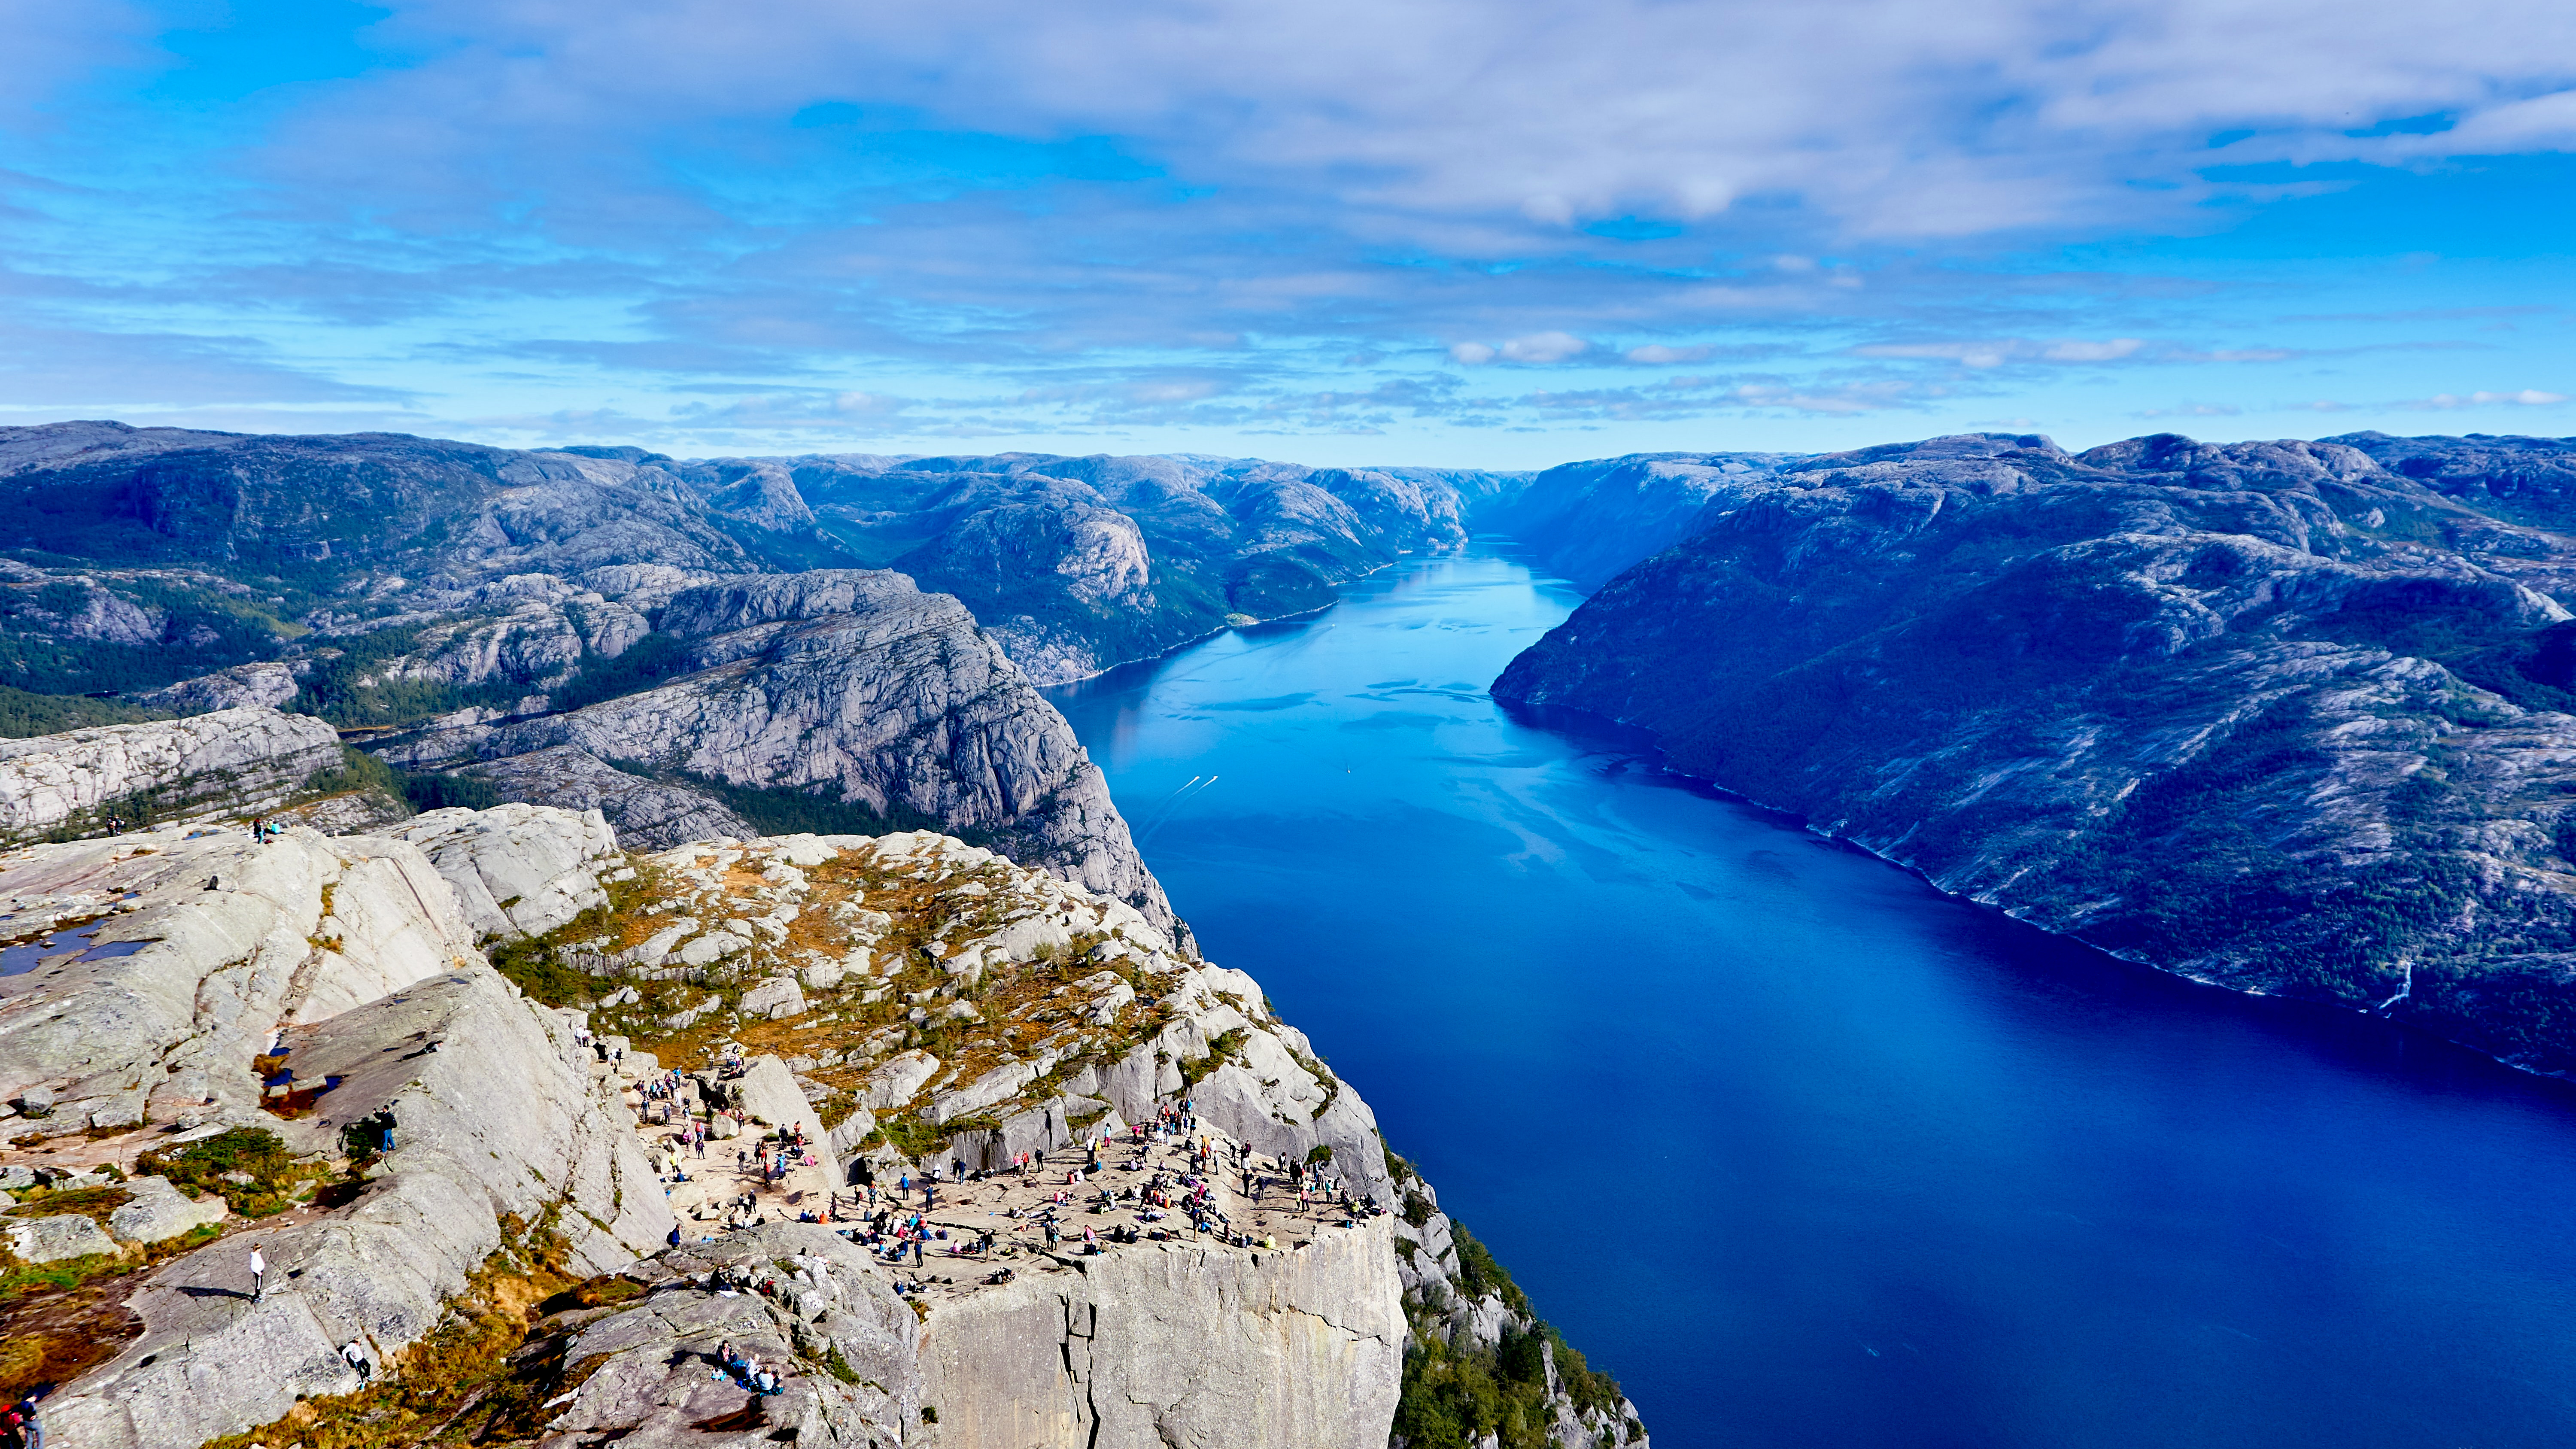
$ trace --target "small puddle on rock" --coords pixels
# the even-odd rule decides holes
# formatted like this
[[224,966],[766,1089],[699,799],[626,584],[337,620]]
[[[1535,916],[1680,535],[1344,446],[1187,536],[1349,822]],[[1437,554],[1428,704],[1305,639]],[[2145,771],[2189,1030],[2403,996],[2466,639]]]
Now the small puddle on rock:
[[142,940],[121,941],[92,945],[94,939],[114,918],[95,918],[58,928],[41,937],[0,947],[0,977],[18,976],[34,970],[44,959],[78,950],[78,961],[111,959],[134,954],[153,942]]

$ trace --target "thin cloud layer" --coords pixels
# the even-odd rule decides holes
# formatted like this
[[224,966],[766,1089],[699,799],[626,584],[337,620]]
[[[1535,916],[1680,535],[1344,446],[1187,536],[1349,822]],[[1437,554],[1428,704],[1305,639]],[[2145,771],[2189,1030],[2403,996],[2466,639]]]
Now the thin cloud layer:
[[[2279,371],[2278,393],[2416,399],[2367,406],[2532,412],[2561,403],[2564,313],[2529,310],[2529,274],[2466,296],[2435,254],[2391,240],[2377,276],[2226,250],[2229,230],[2357,208],[2394,234],[2459,210],[2358,199],[2444,185],[2470,196],[2552,195],[2499,165],[2541,165],[2576,147],[2576,12],[2527,0],[2461,0],[2440,16],[2306,0],[1725,4],[1664,0],[1422,0],[1404,6],[1155,0],[1113,9],[1017,3],[389,0],[354,30],[206,48],[225,19],[0,0],[0,297],[71,364],[0,371],[0,407],[360,407],[520,442],[621,421],[663,441],[954,436],[1210,447],[1253,432],[1470,439],[1518,428],[1625,427],[1638,446],[1691,445],[1693,437],[1632,429],[1726,418],[1792,444],[1821,420],[1901,412],[1884,427],[1939,426],[2006,395],[2069,435],[2141,414],[2122,381],[2148,369]],[[2532,384],[2442,392],[2407,356],[2479,348]],[[1640,383],[1655,368],[1761,368]]]

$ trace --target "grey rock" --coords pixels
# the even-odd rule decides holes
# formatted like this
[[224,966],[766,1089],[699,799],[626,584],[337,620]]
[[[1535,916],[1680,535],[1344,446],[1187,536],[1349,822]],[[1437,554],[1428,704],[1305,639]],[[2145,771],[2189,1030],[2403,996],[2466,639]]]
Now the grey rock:
[[1158,884],[1145,868],[1100,776],[1064,721],[951,597],[918,593],[900,575],[844,570],[756,578],[679,592],[664,611],[665,632],[690,640],[697,671],[655,688],[541,719],[436,731],[387,752],[410,767],[451,767],[571,748],[595,758],[649,762],[666,772],[818,794],[853,808],[862,823],[910,813],[992,835],[1006,855],[1132,902],[1167,935],[1180,929]]
[[392,838],[416,844],[454,889],[467,922],[479,937],[543,934],[608,901],[600,877],[625,864],[615,836],[598,811],[579,812],[513,803],[482,811],[451,809],[433,811],[385,832]]
[[1922,871],[1936,884],[2136,959],[2209,981],[2385,1012],[2542,1070],[2576,1069],[2576,1013],[2531,1005],[2576,1000],[2576,682],[2557,662],[2576,639],[2576,510],[2569,507],[2576,446],[2549,440],[2353,439],[2210,445],[2165,435],[2068,454],[2035,436],[1976,435],[1786,461],[1740,496],[1713,498],[1702,531],[1621,575],[1503,673],[1495,695],[1526,708],[1571,707],[1653,730],[1674,764]]
[[1003,1063],[980,1076],[972,1083],[951,1091],[934,1093],[930,1105],[930,1119],[939,1124],[976,1113],[1011,1099],[1040,1074],[1033,1064],[1023,1061]]
[[[534,1221],[556,1205],[573,1261],[592,1273],[618,1267],[659,1242],[671,1219],[624,1119],[579,1065],[563,1018],[523,1000],[476,954],[452,891],[416,847],[399,840],[291,835],[262,848],[237,831],[191,839],[179,828],[21,850],[0,863],[0,889],[22,898],[98,895],[130,905],[99,938],[140,948],[9,977],[0,999],[0,1081],[36,1082],[64,1093],[65,1109],[165,1080],[208,1098],[206,1132],[228,1121],[258,1122],[300,1154],[336,1151],[341,1130],[381,1109],[397,1114],[401,1145],[358,1199],[312,1218],[256,1228],[163,1266],[130,1299],[145,1331],[116,1358],[62,1389],[48,1409],[63,1442],[123,1449],[200,1441],[276,1419],[302,1394],[342,1391],[351,1381],[336,1346],[359,1334],[387,1352],[417,1339],[499,1242],[498,1214]],[[258,1115],[260,1084],[249,1065],[281,1027],[300,1078],[337,1081],[309,1119]],[[146,1238],[174,1226],[182,1199],[142,1182],[118,1225]],[[256,1306],[236,1296],[248,1236],[274,1264],[269,1298]]]
[[228,1213],[223,1198],[212,1193],[193,1201],[185,1197],[162,1176],[138,1176],[126,1182],[133,1199],[111,1211],[107,1227],[113,1237],[125,1243],[154,1243],[181,1236],[200,1226],[221,1222]]
[[301,687],[291,665],[280,661],[254,661],[133,695],[136,703],[185,715],[250,706],[281,708],[296,697]]
[[319,720],[247,706],[181,720],[99,727],[25,739],[0,740],[0,839],[27,837],[81,818],[98,816],[116,801],[143,791],[156,791],[162,809],[256,810],[285,801],[314,772],[341,764],[337,732]]
[[5,1232],[8,1249],[17,1259],[32,1264],[41,1264],[94,1255],[114,1255],[120,1251],[117,1243],[89,1217],[78,1213],[42,1217],[6,1220],[0,1232]]
[[597,811],[613,822],[620,841],[633,849],[654,850],[700,840],[755,837],[762,832],[707,790],[621,771],[583,748],[558,746],[485,761],[473,767],[472,774],[491,783],[507,799],[580,811]]
[[913,1098],[939,1071],[941,1064],[937,1057],[921,1050],[908,1050],[893,1057],[870,1072],[861,1082],[857,1094],[862,1106],[880,1111],[901,1106]]
[[827,1139],[820,1122],[789,1069],[776,1056],[764,1054],[749,1061],[746,1074],[735,1083],[735,1098],[756,1123],[775,1129],[802,1127],[810,1141],[820,1142]]
[[934,1309],[920,1335],[921,1401],[938,1407],[942,1442],[1088,1444],[1134,1449],[1179,1445],[1252,1449],[1381,1443],[1396,1407],[1406,1331],[1387,1220],[1378,1218],[1300,1249],[1258,1253],[1177,1243],[1141,1245],[1090,1260],[1079,1274],[1033,1275]]
[[766,979],[746,990],[741,999],[740,1009],[745,1016],[772,1019],[785,1019],[804,1014],[807,1009],[803,994],[795,977],[775,976]]

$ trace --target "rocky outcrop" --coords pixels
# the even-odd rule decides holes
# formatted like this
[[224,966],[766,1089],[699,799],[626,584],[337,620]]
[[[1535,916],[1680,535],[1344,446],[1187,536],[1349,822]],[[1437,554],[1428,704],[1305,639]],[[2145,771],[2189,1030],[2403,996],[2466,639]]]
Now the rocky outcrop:
[[[539,1325],[536,1355],[591,1367],[543,1427],[547,1446],[613,1442],[683,1446],[779,1442],[898,1446],[936,1442],[936,1430],[921,1423],[914,1311],[889,1286],[888,1275],[869,1255],[818,1224],[774,1223],[673,1249],[628,1272],[648,1290],[636,1307],[573,1313]],[[718,1367],[724,1349],[788,1374],[778,1395],[752,1394]],[[838,1361],[843,1372],[817,1371],[815,1360]],[[770,1292],[742,1292],[735,1285],[769,1285]]]
[[1159,1243],[1073,1263],[1074,1272],[1031,1273],[933,1312],[921,1332],[920,1398],[939,1411],[937,1445],[1013,1444],[1050,1449],[1156,1449],[1169,1445],[1233,1449],[1302,1449],[1306,1446],[1382,1444],[1396,1407],[1406,1334],[1388,1216],[1292,1251],[1250,1252],[1221,1245]]
[[[1186,959],[1134,908],[952,838],[917,831],[878,837],[794,836],[683,847],[651,857],[600,933],[561,945],[602,968],[593,1026],[663,1061],[746,1054],[740,1077],[697,1077],[691,1089],[770,1124],[825,1125],[842,1176],[881,1190],[932,1165],[994,1176],[939,1189],[950,1240],[922,1269],[891,1263],[922,1315],[914,1362],[873,1377],[892,1402],[925,1410],[902,1443],[1158,1446],[1380,1445],[1403,1411],[1409,1354],[1474,1357],[1491,1378],[1506,1337],[1538,1343],[1525,1393],[1563,1449],[1642,1444],[1644,1432],[1612,1383],[1568,1357],[1487,1257],[1465,1258],[1429,1187],[1387,1151],[1367,1103],[1323,1065],[1304,1036],[1270,1013],[1258,984],[1245,974]],[[887,1273],[890,1259],[866,1257],[822,1276],[781,1264],[770,1333],[790,1338],[839,1321],[827,1309],[853,1273]],[[1036,1232],[1047,1196],[1092,1141],[1122,1167],[1095,1177],[1132,1191],[1097,1214],[1067,1216],[1061,1248]],[[1203,1137],[1219,1145],[1199,1213],[1140,1216],[1148,1173]],[[795,968],[813,973],[798,1020],[773,1022],[751,1009],[753,994]],[[650,1400],[629,1394],[622,1409],[585,1410],[586,1433],[651,1421]],[[682,1018],[673,1009],[746,987],[732,1013]],[[984,1230],[1010,1241],[960,1262],[947,1254]],[[1080,1230],[1124,1227],[1132,1238],[1081,1249]],[[1015,1164],[1052,1153],[1042,1181],[1020,1182]],[[1445,1413],[1426,1387],[1419,1416]]]
[[297,793],[312,774],[341,764],[337,733],[319,720],[245,706],[185,719],[100,727],[0,743],[0,839],[22,839],[61,827],[93,823],[122,804],[145,803],[162,815],[223,809],[255,811],[272,807]]
[[623,771],[584,749],[568,744],[477,762],[471,774],[492,784],[505,799],[583,812],[595,811],[611,821],[622,842],[635,849],[662,849],[691,841],[756,837],[763,832],[707,789]]
[[258,661],[228,668],[134,695],[136,703],[185,715],[252,706],[282,708],[295,698],[301,687],[290,665],[280,661]]
[[[921,593],[900,575],[863,571],[818,571],[682,590],[663,608],[664,631],[686,647],[670,682],[578,710],[515,722],[436,730],[386,748],[387,757],[415,769],[466,767],[553,751],[634,763],[684,791],[692,780],[795,793],[784,805],[828,801],[857,830],[927,821],[989,841],[1012,857],[1128,900],[1169,936],[1178,925],[1071,728],[951,597]],[[673,808],[674,796],[596,789],[597,772],[583,772],[603,812],[641,804],[659,818],[639,822],[633,844],[657,844],[655,824],[677,817],[703,829],[702,812]],[[486,776],[513,785],[533,778],[524,768]]]
[[[0,856],[0,888],[42,943],[35,969],[0,978],[0,1090],[39,1132],[82,1132],[95,1161],[150,1147],[105,1224],[79,1212],[10,1220],[21,1257],[86,1264],[211,1226],[225,1235],[148,1273],[125,1301],[138,1327],[47,1402],[56,1442],[139,1449],[294,1423],[316,1433],[374,1421],[340,1348],[352,1341],[417,1403],[442,1364],[404,1353],[440,1326],[523,1308],[495,1283],[601,1275],[534,1310],[484,1424],[527,1442],[1057,1444],[1116,1449],[1377,1446],[1402,1411],[1408,1351],[1484,1332],[1487,1318],[1440,1319],[1405,1194],[1424,1192],[1386,1151],[1367,1108],[1266,1005],[1251,978],[1189,959],[1134,905],[930,832],[710,842],[635,860],[610,850],[599,817],[514,805],[423,815],[390,837],[157,830]],[[824,1184],[920,1172],[896,1143],[980,1162],[1115,1138],[1133,1164],[1096,1221],[1131,1228],[1088,1248],[1040,1234],[1034,1212],[1052,1185],[952,1182],[938,1206],[942,1261],[908,1269],[881,1229],[848,1223],[858,1188],[827,1202]],[[781,1129],[833,1154],[762,1191],[762,1212],[841,1207],[843,1222],[713,1221],[743,1183],[680,1173],[668,1097],[617,1096],[608,1050],[656,1084],[661,1062],[711,1058],[718,1043],[751,1057],[747,1072],[690,1076],[676,1106],[736,1108],[765,1151]],[[245,1219],[147,1169],[246,1124],[340,1184],[298,1208]],[[511,969],[547,955],[601,974],[587,1012],[532,1003],[478,955],[475,934],[538,933]],[[1176,1169],[1199,1141],[1216,1144],[1190,1227],[1144,1211],[1145,1154]],[[1553,1440],[1567,1449],[1637,1443],[1630,1425],[1576,1412],[1569,1383]],[[0,1181],[27,1192],[105,1182],[0,1160]],[[725,1347],[781,1375],[778,1393],[753,1394],[719,1356]],[[757,992],[782,984],[808,1007],[791,1020],[751,1011]],[[267,1292],[253,1299],[245,1264],[253,1246],[267,1259]]]
[[1494,687],[1505,701],[1577,709],[1654,730],[1675,764],[1921,870],[1936,883],[2134,958],[2215,982],[2383,1011],[2546,1071],[2576,1070],[2576,816],[2576,626],[2561,599],[2576,540],[2551,531],[2548,490],[2443,462],[2500,450],[2373,441],[2404,473],[2343,442],[2205,446],[2171,436],[2131,440],[2071,456],[2034,437],[1976,436],[1793,461],[1686,542],[1629,570],[1511,666]]
[[465,923],[479,937],[542,934],[568,924],[584,911],[609,904],[602,880],[630,873],[614,833],[597,810],[576,813],[513,802],[485,811],[450,809],[432,811],[386,832],[419,848],[454,890]]
[[[196,834],[177,828],[16,851],[0,859],[0,886],[16,908],[11,927],[58,947],[0,985],[0,1094],[44,1113],[11,1127],[42,1134],[131,1132],[135,1144],[174,1153],[214,1133],[255,1125],[314,1162],[341,1156],[347,1131],[390,1113],[400,1140],[339,1203],[252,1223],[155,1271],[127,1300],[141,1333],[47,1402],[56,1442],[111,1448],[192,1444],[272,1420],[306,1395],[345,1391],[356,1382],[339,1349],[354,1337],[379,1358],[422,1337],[507,1236],[507,1223],[551,1222],[582,1271],[609,1271],[658,1246],[671,1221],[621,1112],[597,1090],[560,1017],[525,1000],[478,956],[452,890],[419,849],[404,841],[295,832],[262,847],[238,830]],[[224,1216],[138,1180],[108,1226],[142,1241]],[[284,1058],[310,1107],[280,1115],[253,1063]],[[269,1293],[253,1302],[242,1262],[255,1244],[270,1263]]]

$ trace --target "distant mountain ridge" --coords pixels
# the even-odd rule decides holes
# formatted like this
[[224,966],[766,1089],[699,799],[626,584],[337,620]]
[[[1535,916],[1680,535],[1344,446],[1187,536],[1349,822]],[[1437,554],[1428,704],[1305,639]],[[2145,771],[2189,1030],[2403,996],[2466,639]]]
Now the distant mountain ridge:
[[[1160,653],[1232,623],[1324,607],[1339,586],[1407,553],[1463,547],[1467,507],[1521,478],[1467,471],[1318,469],[1247,459],[1035,455],[682,459],[620,445],[518,450],[403,435],[271,436],[76,422],[0,430],[0,536],[24,541],[0,557],[0,684],[46,696],[124,696],[126,707],[21,705],[12,714],[40,724],[267,706],[323,717],[382,758],[441,779],[412,793],[598,808],[636,846],[783,829],[873,831],[923,824],[961,833],[1125,899],[1186,940],[1077,740],[1036,688]],[[784,612],[703,628],[707,601],[746,588]]]
[[[2576,576],[2576,440],[2359,436],[2215,446],[2165,434],[2069,454],[2038,436],[1977,435],[1770,461],[1709,491],[1679,540],[1623,571],[1495,681],[1507,703],[1579,710],[1653,730],[1676,765],[1922,870],[1936,883],[2150,963],[2230,985],[2385,1011],[2543,1071],[2576,1071]],[[1542,554],[1586,544],[1579,499],[1536,544]]]

